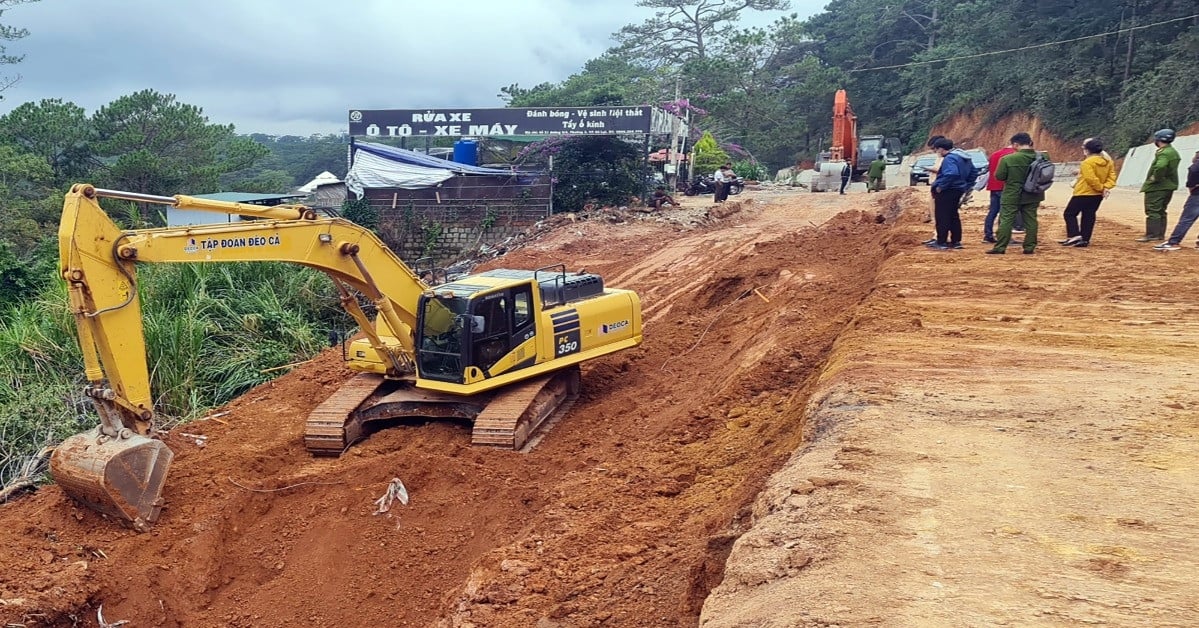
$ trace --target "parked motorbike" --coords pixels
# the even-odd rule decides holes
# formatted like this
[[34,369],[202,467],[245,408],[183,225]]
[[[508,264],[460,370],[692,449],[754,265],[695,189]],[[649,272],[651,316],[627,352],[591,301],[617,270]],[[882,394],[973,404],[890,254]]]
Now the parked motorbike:
[[[684,193],[688,196],[715,194],[715,183],[712,177],[707,175],[699,175],[693,180]],[[733,195],[741,193],[744,188],[744,183],[740,177],[735,177],[729,184],[728,194]]]

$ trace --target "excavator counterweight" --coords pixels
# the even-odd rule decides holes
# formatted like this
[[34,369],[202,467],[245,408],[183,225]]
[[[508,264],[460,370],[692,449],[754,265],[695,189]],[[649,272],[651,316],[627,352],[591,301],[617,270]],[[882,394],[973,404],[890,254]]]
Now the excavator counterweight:
[[[51,474],[67,494],[92,509],[145,529],[160,516],[172,451],[157,437],[135,269],[145,263],[226,263],[248,261],[281,261],[324,271],[341,293],[341,304],[358,323],[361,336],[345,346],[349,369],[359,372],[308,416],[304,438],[307,449],[316,455],[338,455],[376,427],[404,419],[453,419],[473,424],[473,443],[520,449],[544,421],[578,396],[579,363],[641,344],[641,303],[634,292],[606,287],[599,275],[567,272],[563,264],[532,270],[492,270],[439,285],[427,285],[372,232],[339,217],[319,218],[314,210],[298,205],[263,207],[178,196],[165,197],[101,189],[79,184],[66,195],[59,233],[61,276],[66,281],[88,381],[86,390],[99,415],[100,426],[64,440],[51,457]],[[243,216],[240,222],[122,231],[100,207],[100,198],[114,198]],[[368,299],[377,313],[372,321],[358,303]]]

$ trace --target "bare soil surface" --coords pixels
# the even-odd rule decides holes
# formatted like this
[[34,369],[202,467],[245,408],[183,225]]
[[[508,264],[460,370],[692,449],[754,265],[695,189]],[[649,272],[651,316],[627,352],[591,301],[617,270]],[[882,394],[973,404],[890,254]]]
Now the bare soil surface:
[[1054,135],[1046,129],[1039,119],[1025,112],[1014,112],[995,119],[986,110],[978,109],[971,112],[955,114],[936,126],[930,133],[945,136],[953,140],[956,146],[966,149],[982,147],[988,154],[1010,144],[1011,135],[1021,132],[1028,132],[1032,137],[1038,151],[1046,151],[1055,161],[1076,161],[1082,159],[1081,138],[1068,140]]
[[[0,508],[0,621],[27,626],[96,625],[96,610],[134,626],[709,626],[1069,624],[1182,625],[1195,616],[1197,452],[1199,394],[1192,390],[1198,329],[1189,320],[1197,251],[1157,254],[1131,241],[1139,196],[1119,193],[1105,203],[1092,249],[1064,249],[1051,242],[1035,255],[982,256],[980,207],[967,211],[968,250],[937,253],[923,248],[926,187],[871,195],[750,191],[713,211],[703,198],[657,215],[612,214],[555,218],[556,228],[489,265],[520,269],[565,261],[642,295],[645,345],[584,366],[584,395],[528,454],[469,447],[468,427],[449,423],[402,425],[381,431],[335,460],[313,459],[300,443],[304,416],[350,375],[333,351],[240,398],[217,420],[193,423],[167,437],[177,456],[165,494],[168,507],[153,531],[140,535],[75,506],[53,485]],[[412,501],[384,515],[371,515],[392,477],[404,480]],[[1062,236],[1055,209],[1045,208],[1044,240]],[[208,435],[202,449],[181,432]]]
[[[721,585],[708,597],[701,626],[948,625],[1047,625],[1193,626],[1199,614],[1199,548],[1194,521],[1199,505],[1199,394],[1193,385],[1199,366],[1197,307],[1192,296],[1199,250],[1164,253],[1133,241],[1144,222],[1139,195],[1119,189],[1101,208],[1102,219],[1089,249],[1065,248],[1052,241],[1065,237],[1060,212],[1069,190],[1059,185],[1041,212],[1043,246],[1033,255],[982,256],[980,207],[966,213],[968,250],[943,253],[911,248],[884,261],[873,290],[838,340],[808,405],[805,444],[769,483],[753,508],[754,527],[736,541]],[[900,225],[911,241],[924,234],[923,225]]]

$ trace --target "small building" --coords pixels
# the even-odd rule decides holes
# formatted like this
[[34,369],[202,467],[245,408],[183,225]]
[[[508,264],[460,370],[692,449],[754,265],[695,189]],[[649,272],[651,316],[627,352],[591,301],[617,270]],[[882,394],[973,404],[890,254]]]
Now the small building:
[[343,182],[335,175],[328,171],[323,171],[306,184],[298,188],[297,192],[305,195],[312,194],[319,186],[341,183]]

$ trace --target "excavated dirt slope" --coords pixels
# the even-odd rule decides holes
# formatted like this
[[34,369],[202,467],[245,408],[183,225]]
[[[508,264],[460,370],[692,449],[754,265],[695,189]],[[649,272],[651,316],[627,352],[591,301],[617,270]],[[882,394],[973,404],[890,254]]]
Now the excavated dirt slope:
[[933,128],[932,134],[939,134],[950,138],[961,148],[983,148],[989,153],[1009,145],[1011,136],[1019,132],[1028,132],[1033,137],[1037,150],[1046,152],[1057,161],[1072,161],[1081,159],[1081,138],[1077,141],[1062,139],[1045,128],[1039,119],[1024,112],[1009,114],[993,121],[985,110],[978,109],[971,112],[955,114]]
[[[1199,548],[1193,521],[1199,501],[1199,396],[1196,392],[1195,249],[1163,254],[1131,241],[1140,213],[1138,195],[1121,191],[1105,201],[1091,249],[1057,247],[1067,185],[1051,189],[1038,255],[987,256],[978,242],[982,207],[966,210],[967,250],[940,252],[924,249],[926,188],[891,190],[879,195],[750,194],[692,230],[659,219],[570,221],[500,261],[515,269],[567,261],[641,293],[645,311],[645,345],[586,365],[583,397],[529,454],[470,448],[465,425],[402,425],[378,433],[337,460],[313,460],[300,444],[303,417],[349,375],[332,352],[229,404],[228,415],[184,428],[209,437],[201,449],[176,430],[168,439],[178,454],[165,495],[169,506],[152,533],[135,534],[74,506],[53,486],[0,509],[0,620],[21,625],[96,625],[96,610],[132,626],[451,626],[462,627],[952,625],[1194,625]],[[373,517],[374,503],[394,477],[405,481],[412,503]],[[702,206],[678,212],[691,224]]]
[[[305,453],[300,439],[304,415],[349,376],[334,351],[231,403],[221,420],[190,424],[184,430],[209,436],[200,449],[176,431],[168,439],[177,456],[165,494],[168,506],[153,532],[137,535],[71,504],[55,486],[0,509],[0,619],[30,625],[88,625],[102,603],[106,621],[129,620],[135,625],[427,625],[482,626],[695,625],[708,591],[721,581],[726,556],[765,478],[798,448],[807,390],[837,335],[872,287],[898,205],[844,213],[819,228],[813,227],[851,205],[842,198],[801,196],[771,205],[745,200],[743,209],[711,227],[686,232],[668,222],[574,223],[501,260],[507,268],[535,267],[562,261],[602,274],[610,285],[637,290],[643,299],[646,335],[644,346],[585,366],[583,396],[530,454],[469,447],[466,426],[439,423],[399,427],[378,433],[337,460],[316,460]],[[403,480],[412,500],[386,516],[372,516],[374,503],[394,476]]]

